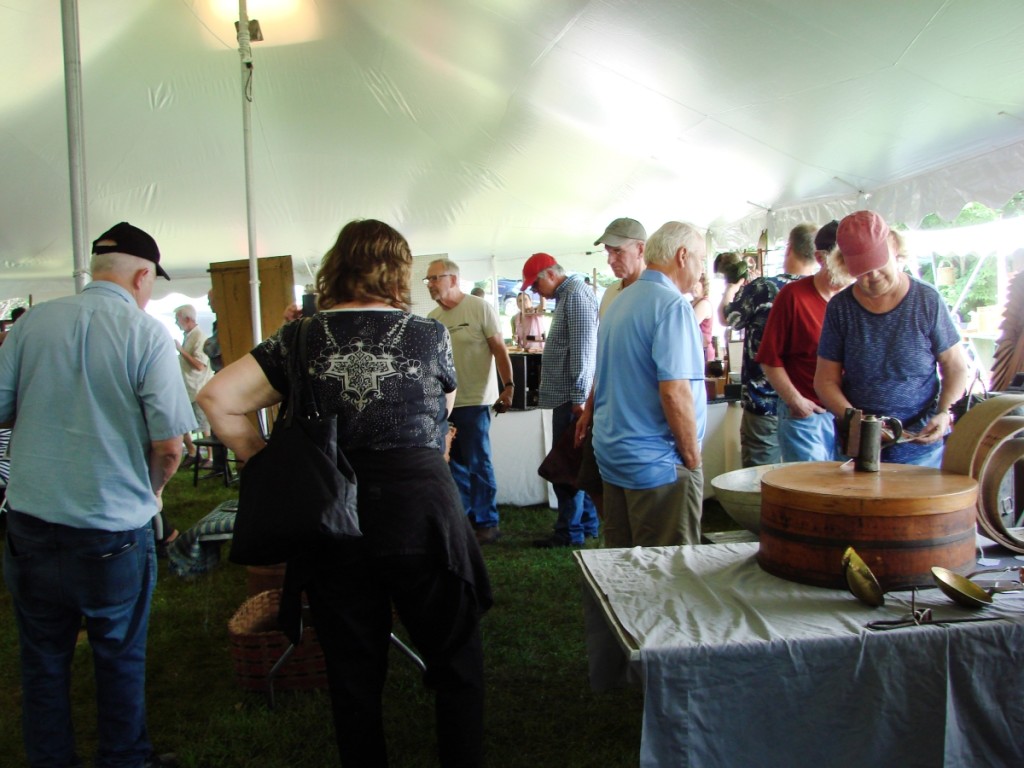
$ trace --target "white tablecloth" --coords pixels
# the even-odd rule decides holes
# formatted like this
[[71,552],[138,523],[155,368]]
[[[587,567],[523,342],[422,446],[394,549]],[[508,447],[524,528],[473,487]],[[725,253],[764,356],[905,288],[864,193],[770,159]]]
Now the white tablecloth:
[[497,484],[497,503],[524,506],[548,503],[552,508],[557,506],[553,488],[537,474],[537,469],[551,448],[551,409],[532,409],[523,411],[510,411],[493,417],[490,430],[492,457]]
[[742,407],[738,401],[729,403],[721,402],[709,402],[708,406],[705,436],[702,446],[702,456],[704,487],[703,495],[705,499],[714,495],[714,489],[710,483],[713,478],[730,471],[741,468],[740,435],[740,427],[742,415]]
[[[536,470],[551,448],[551,411],[546,409],[533,409],[524,411],[510,411],[492,418],[490,434],[492,445],[492,456],[498,487],[498,503],[525,506],[547,503],[553,508],[558,506],[552,487],[536,474]],[[702,450],[702,459],[704,467],[704,498],[712,496],[714,492],[710,482],[712,478],[740,467],[739,429],[742,410],[739,403],[709,403],[706,434]]]
[[917,608],[932,607],[936,618],[1000,616],[998,621],[912,627],[888,631],[866,630],[867,621],[900,618],[910,612],[910,591],[886,595],[886,606],[872,609],[845,592],[795,584],[767,574],[756,564],[757,543],[620,550],[587,550],[574,553],[583,571],[592,685],[601,690],[629,667],[642,678],[645,690],[641,766],[749,766],[789,768],[808,765],[924,766],[1024,766],[1024,597],[1021,593],[1002,594],[981,614],[958,607],[936,590],[918,590]]

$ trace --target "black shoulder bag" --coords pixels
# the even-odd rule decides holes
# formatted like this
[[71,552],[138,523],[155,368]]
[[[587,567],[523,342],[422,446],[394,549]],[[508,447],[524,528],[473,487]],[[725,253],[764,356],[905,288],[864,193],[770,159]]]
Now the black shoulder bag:
[[279,412],[266,447],[248,460],[241,471],[239,499],[229,560],[242,565],[268,565],[282,563],[301,553],[315,538],[324,536],[339,538],[361,536],[357,513],[357,486],[354,471],[337,444],[337,416],[323,416],[318,409],[308,369],[306,346],[310,318],[303,318],[293,336],[297,341],[288,360],[289,393]]

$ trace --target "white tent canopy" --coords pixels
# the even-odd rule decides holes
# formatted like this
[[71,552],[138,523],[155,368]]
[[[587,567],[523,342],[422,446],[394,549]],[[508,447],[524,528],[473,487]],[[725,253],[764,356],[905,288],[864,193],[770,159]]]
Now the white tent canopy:
[[[471,276],[516,275],[528,254],[543,249],[577,270],[605,266],[592,243],[610,219],[624,215],[639,218],[651,232],[665,220],[680,219],[711,228],[716,247],[753,245],[762,227],[779,237],[800,220],[824,222],[863,205],[893,220],[914,223],[933,210],[950,218],[969,200],[999,207],[1024,184],[1024,2],[1007,0],[528,0],[249,0],[249,16],[259,20],[266,41],[254,44],[253,115],[257,253],[292,254],[302,283],[347,219],[381,217],[405,233],[416,253],[449,253]],[[154,234],[174,281],[162,290],[204,293],[208,262],[247,258],[238,50],[234,36],[237,0],[87,0],[79,8],[89,237],[124,219]],[[0,6],[0,129],[0,296],[50,296],[73,292],[60,8],[57,0],[5,0]]]

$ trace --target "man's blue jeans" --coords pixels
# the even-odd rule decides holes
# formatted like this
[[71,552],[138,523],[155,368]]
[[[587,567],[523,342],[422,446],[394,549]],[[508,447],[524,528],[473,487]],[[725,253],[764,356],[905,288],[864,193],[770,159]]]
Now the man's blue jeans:
[[[599,522],[595,506],[587,494],[570,485],[554,483],[553,487],[558,501],[558,515],[554,530],[554,538],[560,542],[578,545],[583,544],[586,536],[597,537],[599,532]],[[574,427],[575,421],[571,403],[567,402],[552,410],[552,445],[556,444],[563,431]]]
[[778,405],[778,438],[782,462],[833,461],[838,459],[834,420],[830,412],[815,413],[803,418],[797,418],[792,415],[787,405],[780,399]]
[[497,487],[491,456],[491,447],[489,433],[491,418],[489,406],[465,406],[454,408],[448,419],[456,428],[457,432],[450,451],[449,468],[460,494],[466,513],[475,526],[481,528],[498,527],[499,517],[496,501]]
[[98,716],[97,768],[139,768],[153,752],[147,732],[144,697],[147,630],[151,597],[157,573],[153,534],[150,524],[134,531],[108,532],[47,523],[31,515],[10,511],[4,561],[4,579],[12,595],[19,632],[23,703],[23,735],[31,768],[78,766],[70,707],[71,665],[83,616],[93,654]]

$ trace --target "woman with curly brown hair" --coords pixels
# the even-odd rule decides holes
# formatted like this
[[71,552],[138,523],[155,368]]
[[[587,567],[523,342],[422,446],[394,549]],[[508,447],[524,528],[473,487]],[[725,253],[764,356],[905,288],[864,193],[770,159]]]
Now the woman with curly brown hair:
[[[319,410],[338,415],[338,444],[356,470],[361,538],[340,540],[325,538],[289,567],[288,583],[302,582],[326,659],[338,747],[343,766],[383,766],[387,764],[381,701],[394,608],[426,664],[425,683],[436,692],[438,744],[442,766],[482,765],[483,667],[478,618],[491,604],[490,586],[480,552],[443,455],[456,382],[449,335],[442,324],[408,312],[412,254],[403,236],[382,221],[364,220],[347,223],[324,258],[317,276],[318,308],[308,333],[307,358]],[[294,351],[297,322],[290,322],[240,360],[222,370],[199,395],[217,435],[244,462],[266,445],[244,414],[281,402],[288,393],[287,364]]]

